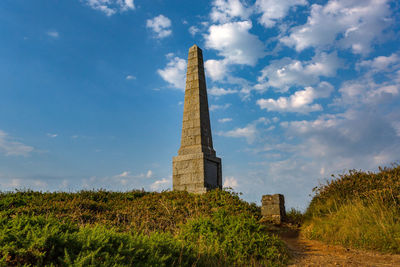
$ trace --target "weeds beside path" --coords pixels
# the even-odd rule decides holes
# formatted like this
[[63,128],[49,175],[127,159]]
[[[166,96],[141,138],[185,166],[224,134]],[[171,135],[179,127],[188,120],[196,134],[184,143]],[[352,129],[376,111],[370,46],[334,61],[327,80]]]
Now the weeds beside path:
[[310,266],[364,266],[368,267],[387,266],[400,266],[400,255],[383,254],[376,252],[365,251],[345,248],[341,246],[329,245],[323,243],[319,241],[304,239],[292,233],[291,235],[285,234],[281,235],[282,240],[286,243],[289,249],[292,259],[289,266],[297,266],[301,267]]

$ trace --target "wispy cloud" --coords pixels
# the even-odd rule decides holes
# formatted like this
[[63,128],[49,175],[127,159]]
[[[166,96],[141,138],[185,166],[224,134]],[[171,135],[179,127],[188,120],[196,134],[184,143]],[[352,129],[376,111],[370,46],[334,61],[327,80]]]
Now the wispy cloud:
[[255,4],[255,12],[262,14],[258,21],[267,28],[273,27],[278,21],[282,19],[286,16],[290,9],[300,5],[306,5],[308,1],[304,0],[282,0],[278,1],[262,0],[257,0]]
[[252,21],[240,21],[238,22],[231,22],[219,25],[211,25],[209,29],[209,33],[204,35],[206,48],[217,50],[219,55],[225,58],[226,62],[230,64],[237,64],[254,66],[256,64],[257,60],[265,56],[264,45],[257,36],[252,34],[249,32],[252,27]]
[[212,3],[212,10],[210,14],[210,17],[213,22],[218,22],[223,23],[228,22],[235,18],[239,18],[243,20],[247,19],[252,13],[251,8],[246,7],[240,0],[214,0]]
[[47,182],[40,179],[26,178],[5,177],[0,175],[0,185],[3,190],[5,189],[8,190],[22,189],[43,190],[47,190],[48,188],[48,184]]
[[217,135],[228,137],[237,138],[245,138],[247,142],[247,143],[252,144],[256,139],[259,135],[259,131],[257,127],[260,124],[267,124],[271,121],[263,117],[261,117],[242,128],[238,127],[232,130],[227,131],[223,131],[217,132]]
[[237,189],[238,185],[238,181],[235,177],[231,176],[228,176],[224,178],[224,180],[223,187],[227,187],[235,189]]
[[327,82],[322,82],[316,87],[307,87],[303,90],[296,91],[296,92],[288,97],[281,97],[276,100],[274,99],[261,99],[257,100],[257,104],[261,109],[265,109],[269,111],[291,112],[308,113],[314,111],[321,111],[323,107],[319,104],[312,103],[319,98],[325,98],[329,97],[334,88],[332,85]]
[[14,138],[10,136],[5,132],[1,130],[0,131],[0,152],[1,152],[8,156],[27,156],[35,149],[31,146],[29,146],[22,143],[18,141]]
[[134,80],[137,78],[135,76],[131,75],[127,75],[125,79],[128,80]]
[[232,118],[220,118],[222,119],[218,119],[218,122],[222,123],[231,122],[232,120]]
[[231,89],[227,89],[221,88],[213,87],[210,89],[208,89],[208,94],[214,96],[222,96],[232,94],[238,93],[238,90]]
[[155,38],[161,39],[166,37],[172,34],[171,25],[171,20],[163,15],[162,14],[158,16],[157,16],[152,19],[148,19],[146,23],[146,27],[151,29],[155,34]]
[[106,16],[111,16],[115,14],[119,11],[122,12],[135,9],[134,0],[80,0],[84,2],[89,6],[94,9],[103,12]]
[[391,13],[389,2],[384,0],[380,1],[371,0],[359,1],[337,0],[332,0],[323,5],[315,4],[311,5],[311,11],[306,23],[303,25],[292,28],[289,35],[281,38],[281,42],[291,47],[293,47],[298,51],[302,51],[308,47],[323,48],[335,45],[352,51],[358,54],[365,54],[370,52],[372,42],[378,39],[383,33],[385,28],[392,23],[389,17]]
[[227,103],[223,105],[219,105],[215,104],[210,105],[209,110],[212,111],[220,110],[224,110],[230,107],[232,105],[229,103]]
[[58,135],[59,134],[53,133],[47,133],[46,135],[51,138],[56,138]]
[[161,190],[171,188],[171,182],[172,178],[170,179],[163,178],[159,180],[157,180],[151,184],[150,188],[153,190]]
[[286,57],[278,60],[273,60],[268,66],[264,67],[258,79],[258,84],[256,84],[255,89],[263,91],[271,87],[278,91],[284,92],[293,86],[311,86],[319,82],[321,76],[332,77],[336,75],[336,71],[341,65],[341,61],[337,56],[336,51],[331,53],[324,53],[316,54],[310,61],[304,61],[294,60]]
[[53,30],[46,32],[47,35],[51,37],[56,39],[59,38],[59,32],[54,30]]
[[169,54],[168,53],[167,58],[170,58],[169,62],[168,62],[166,67],[163,69],[158,69],[157,71],[159,75],[173,87],[179,89],[184,90],[185,86],[185,75],[187,63],[184,59],[177,57],[173,57],[173,55]]
[[189,30],[188,30],[190,34],[194,37],[200,30],[200,29],[195,26],[193,26],[189,27]]

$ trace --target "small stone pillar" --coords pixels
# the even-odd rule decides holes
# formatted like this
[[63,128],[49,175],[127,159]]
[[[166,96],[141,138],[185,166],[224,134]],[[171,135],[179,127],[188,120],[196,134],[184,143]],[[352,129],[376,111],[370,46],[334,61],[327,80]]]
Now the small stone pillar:
[[286,216],[284,200],[284,195],[280,194],[276,194],[272,195],[263,195],[262,198],[261,216],[262,215],[264,220],[273,222],[275,224],[281,224],[283,220],[284,221]]

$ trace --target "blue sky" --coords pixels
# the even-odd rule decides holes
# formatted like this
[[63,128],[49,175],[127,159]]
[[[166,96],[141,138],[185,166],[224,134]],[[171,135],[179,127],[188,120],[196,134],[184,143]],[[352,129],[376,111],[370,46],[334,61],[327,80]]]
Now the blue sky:
[[98,0],[52,1],[2,0],[0,6],[0,187],[3,191],[18,188],[71,191],[85,189],[129,190],[133,189],[162,190],[172,187],[172,158],[179,150],[183,106],[187,51],[195,43],[203,49],[206,71],[212,129],[215,149],[222,160],[224,185],[243,193],[243,199],[259,203],[263,194],[284,193],[288,207],[305,208],[309,200],[312,188],[332,175],[351,169],[375,170],[379,167],[400,161],[400,65],[399,28],[400,10],[398,1],[376,0],[333,0],[327,1],[285,0],[148,1],[134,0]]

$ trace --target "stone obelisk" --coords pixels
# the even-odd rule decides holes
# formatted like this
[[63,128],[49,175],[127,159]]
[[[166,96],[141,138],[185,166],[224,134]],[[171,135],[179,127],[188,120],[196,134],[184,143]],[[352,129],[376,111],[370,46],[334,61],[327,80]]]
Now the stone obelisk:
[[212,189],[222,187],[222,176],[221,159],[217,157],[213,146],[209,114],[208,102],[206,84],[203,62],[202,51],[196,44],[189,49],[186,82],[182,130],[181,145],[177,156],[173,158],[173,190],[187,191],[193,193],[204,193]]

